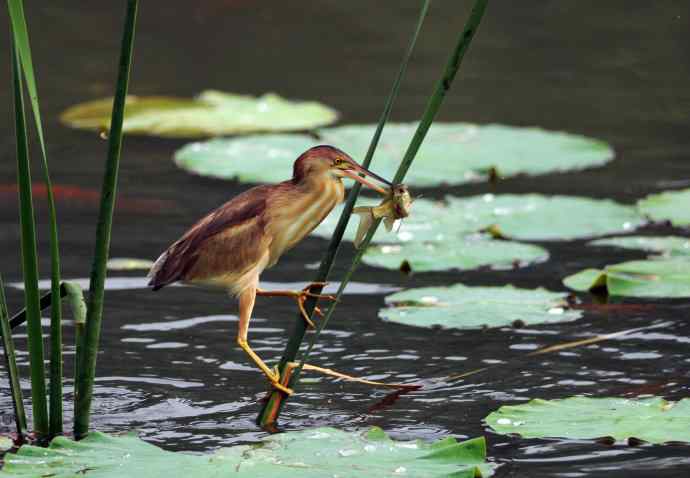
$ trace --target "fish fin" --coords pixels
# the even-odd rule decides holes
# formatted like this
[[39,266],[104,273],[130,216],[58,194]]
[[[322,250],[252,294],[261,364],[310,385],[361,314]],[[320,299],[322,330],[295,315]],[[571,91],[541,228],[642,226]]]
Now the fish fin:
[[359,248],[367,233],[373,223],[373,216],[369,210],[364,211],[356,212],[356,214],[360,215],[360,221],[356,235],[354,241],[355,248]]

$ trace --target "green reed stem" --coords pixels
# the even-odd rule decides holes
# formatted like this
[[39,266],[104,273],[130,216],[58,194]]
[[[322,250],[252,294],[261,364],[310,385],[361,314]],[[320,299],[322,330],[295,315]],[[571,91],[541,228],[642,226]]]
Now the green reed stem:
[[[393,183],[398,184],[402,182],[424,139],[456,75],[466,51],[474,36],[483,16],[488,0],[476,0],[468,20],[444,69],[443,73],[430,98],[416,130],[396,173]],[[330,319],[346,287],[360,263],[365,252],[382,220],[378,218],[368,231],[354,258],[351,266],[341,281],[339,288],[336,294],[336,299],[322,320],[307,349],[300,360],[300,368],[305,364],[320,334]]]
[[39,305],[38,270],[34,212],[32,197],[32,188],[24,108],[20,61],[15,45],[12,49],[16,136],[17,167],[19,191],[21,235],[21,246],[28,339],[29,356],[31,377],[31,388],[34,431],[40,441],[46,438],[49,432],[48,410],[46,399],[46,393],[41,315]]
[[[413,34],[387,99],[382,113],[362,164],[363,167],[368,168],[371,162],[384,127],[389,117],[394,102],[397,96],[402,79],[406,71],[430,4],[430,0],[425,0],[422,5]],[[317,272],[314,282],[325,282],[330,274],[344,234],[362,185],[356,181],[350,192],[324,257]],[[279,365],[280,374],[284,373],[286,365],[295,360],[306,333],[306,323],[300,316],[291,335]],[[259,415],[257,421],[262,426],[268,425],[276,420],[283,403],[282,393],[275,391],[270,394]],[[305,303],[305,308],[309,316],[313,315],[318,299],[310,296]],[[301,367],[293,373],[290,383],[297,383]],[[311,290],[316,293],[321,293],[322,287],[315,287]]]
[[0,275],[0,329],[2,333],[3,347],[4,354],[9,380],[10,390],[12,397],[17,433],[20,439],[26,434],[27,428],[26,416],[24,407],[19,374],[16,362],[16,357],[7,307],[2,278]]
[[[60,287],[60,266],[59,243],[56,208],[49,170],[37,90],[27,27],[22,0],[8,0],[8,7],[12,28],[14,43],[20,58],[27,89],[31,104],[41,151],[43,177],[46,188],[49,211],[50,251],[51,261],[51,291],[57,298]],[[50,435],[61,434],[63,425],[62,388],[63,361],[62,356],[62,316],[61,301],[56,301],[51,308],[50,339],[51,343],[50,378]]]
[[122,127],[131,66],[138,4],[138,0],[128,0],[126,11],[119,64],[119,70],[112,112],[109,137],[108,154],[101,195],[101,199],[96,236],[96,244],[90,280],[90,288],[88,300],[88,309],[85,328],[83,353],[78,368],[79,373],[75,385],[75,413],[74,434],[78,439],[88,434],[94,381],[102,318],[106,265],[109,253],[114,206],[117,190],[117,184],[122,143]]

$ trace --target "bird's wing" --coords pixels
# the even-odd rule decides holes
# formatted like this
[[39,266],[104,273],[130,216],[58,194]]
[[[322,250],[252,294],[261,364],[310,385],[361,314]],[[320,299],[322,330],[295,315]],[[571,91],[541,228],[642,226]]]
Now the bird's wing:
[[220,272],[236,272],[253,259],[252,248],[259,249],[260,244],[256,241],[262,238],[264,227],[262,215],[266,207],[266,197],[272,186],[265,185],[253,188],[237,196],[209,214],[196,223],[177,241],[170,246],[156,261],[149,274],[150,284],[155,291],[175,281],[183,280],[204,279]]

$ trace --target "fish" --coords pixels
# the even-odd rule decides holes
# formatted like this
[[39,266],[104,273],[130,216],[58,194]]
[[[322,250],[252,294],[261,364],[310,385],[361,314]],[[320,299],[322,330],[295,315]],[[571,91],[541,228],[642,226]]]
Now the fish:
[[398,184],[390,188],[383,200],[378,206],[358,206],[353,209],[353,213],[358,215],[360,220],[357,232],[354,241],[355,248],[359,248],[369,230],[376,219],[382,219],[387,230],[390,231],[395,227],[399,220],[409,216],[413,200],[406,185],[402,184]]

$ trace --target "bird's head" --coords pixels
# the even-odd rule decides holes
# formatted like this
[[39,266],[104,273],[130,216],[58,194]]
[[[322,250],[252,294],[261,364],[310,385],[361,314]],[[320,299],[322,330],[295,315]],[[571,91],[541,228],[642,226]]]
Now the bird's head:
[[311,148],[303,153],[294,163],[294,168],[293,179],[299,181],[312,177],[325,176],[339,179],[342,178],[349,178],[375,190],[382,194],[388,193],[384,188],[371,182],[361,175],[370,177],[387,186],[392,186],[390,182],[361,166],[347,154],[341,150],[332,146],[322,145]]

